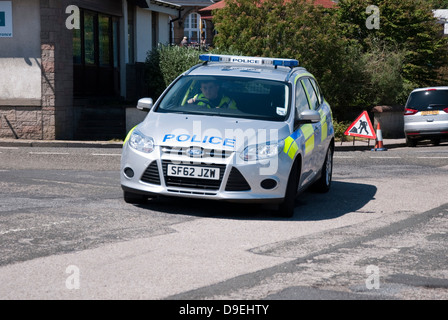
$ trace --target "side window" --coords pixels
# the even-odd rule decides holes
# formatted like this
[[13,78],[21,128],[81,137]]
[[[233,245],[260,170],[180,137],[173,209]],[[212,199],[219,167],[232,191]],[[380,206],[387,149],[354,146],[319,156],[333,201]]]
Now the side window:
[[298,81],[296,86],[295,97],[295,102],[296,110],[297,114],[299,114],[305,110],[309,110],[310,108],[307,97],[306,92],[305,92],[301,81]]
[[310,79],[310,81],[314,88],[317,95],[318,101],[320,106],[321,103],[322,105],[323,99],[322,94],[320,90],[319,86],[315,80],[314,79]]
[[309,96],[311,107],[311,109],[316,110],[319,108],[320,104],[316,93],[313,86],[310,81],[310,79],[305,79],[303,80],[302,80],[305,87]]

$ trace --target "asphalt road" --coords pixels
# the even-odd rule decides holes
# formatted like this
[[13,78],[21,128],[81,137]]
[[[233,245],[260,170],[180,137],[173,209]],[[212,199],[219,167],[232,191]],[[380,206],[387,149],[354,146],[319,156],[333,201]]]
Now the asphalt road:
[[281,220],[273,215],[272,208],[180,199],[162,199],[138,206],[124,203],[119,182],[120,149],[0,147],[0,299],[234,299],[238,300],[343,299],[448,299],[447,237],[448,231],[448,206],[446,195],[448,184],[448,143],[436,147],[425,145],[414,148],[394,148],[385,152],[353,151],[335,153],[334,180],[331,191],[327,194],[305,193],[298,199],[294,218]]

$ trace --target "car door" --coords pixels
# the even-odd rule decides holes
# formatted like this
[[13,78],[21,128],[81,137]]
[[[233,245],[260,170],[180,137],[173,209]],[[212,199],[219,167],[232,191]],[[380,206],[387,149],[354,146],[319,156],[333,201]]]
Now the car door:
[[[321,167],[323,163],[325,154],[323,154],[322,139],[322,125],[321,121],[315,123],[309,124],[312,128],[314,137],[313,146],[312,159],[311,157],[313,174],[314,176]],[[315,88],[313,84],[314,80],[310,76],[305,78],[301,79],[301,81],[307,94],[307,97],[309,101],[310,109],[314,110],[319,112],[322,101],[321,96],[317,93]]]
[[[305,184],[312,179],[315,166],[313,160],[315,140],[314,135],[314,126],[310,123],[299,123],[294,128],[294,133],[293,135],[297,146],[302,149],[302,162],[301,185]],[[302,78],[297,77],[295,83],[295,114],[296,120],[302,111],[311,110],[310,100]]]
[[327,152],[327,151],[331,138],[332,125],[331,124],[332,120],[332,116],[330,107],[325,100],[318,84],[316,80],[312,78],[309,79],[316,93],[318,100],[318,109],[316,109],[319,113],[321,117],[320,126],[320,138],[318,142],[319,158],[320,162],[324,162]]

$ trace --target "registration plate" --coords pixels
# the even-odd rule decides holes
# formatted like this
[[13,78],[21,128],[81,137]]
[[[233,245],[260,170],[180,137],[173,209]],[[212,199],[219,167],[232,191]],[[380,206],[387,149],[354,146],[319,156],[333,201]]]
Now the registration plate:
[[440,112],[437,110],[430,110],[428,111],[423,111],[422,110],[421,115],[425,116],[426,115],[436,115]]
[[168,164],[167,171],[167,175],[170,176],[180,177],[197,178],[215,180],[219,180],[219,176],[220,170],[219,168],[204,167],[198,166],[192,166],[178,165]]

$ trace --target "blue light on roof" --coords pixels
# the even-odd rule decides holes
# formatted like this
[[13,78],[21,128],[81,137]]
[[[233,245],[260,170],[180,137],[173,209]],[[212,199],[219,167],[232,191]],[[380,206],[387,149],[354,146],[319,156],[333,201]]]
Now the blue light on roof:
[[290,59],[292,60],[283,60],[283,65],[286,66],[291,67],[295,67],[299,65],[299,62],[296,60]]
[[269,58],[257,57],[239,56],[223,55],[219,55],[203,54],[199,56],[200,61],[211,62],[223,62],[243,64],[256,65],[272,65],[276,67],[278,66],[295,67],[299,65],[299,61],[294,59]]

